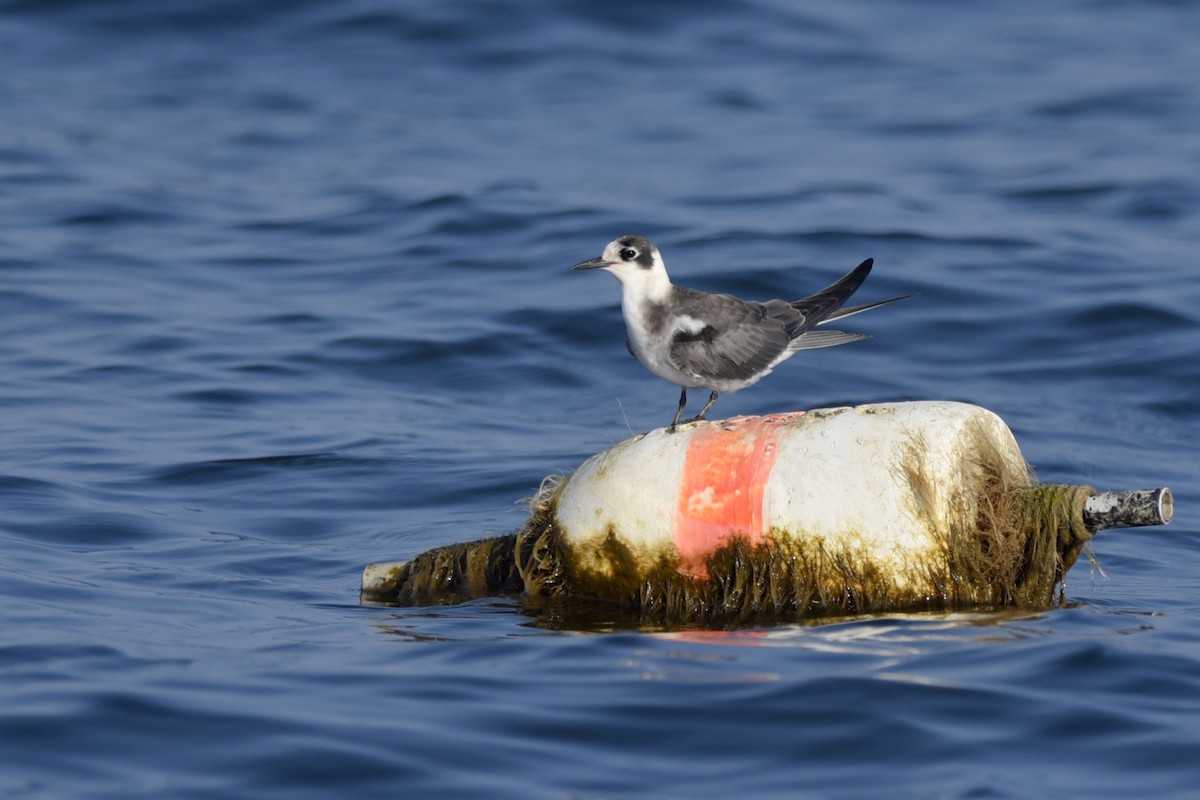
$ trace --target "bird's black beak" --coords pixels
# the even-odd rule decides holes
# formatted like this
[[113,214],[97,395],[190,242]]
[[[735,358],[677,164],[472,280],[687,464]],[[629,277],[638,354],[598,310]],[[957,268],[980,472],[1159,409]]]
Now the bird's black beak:
[[595,258],[590,260],[578,263],[572,266],[570,270],[578,270],[604,268],[611,265],[613,263],[600,258]]

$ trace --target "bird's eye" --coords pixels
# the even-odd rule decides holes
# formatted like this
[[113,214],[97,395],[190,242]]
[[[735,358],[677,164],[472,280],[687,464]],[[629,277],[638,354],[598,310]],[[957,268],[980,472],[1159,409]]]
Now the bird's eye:
[[625,248],[620,251],[620,255],[624,260],[629,261],[636,259],[638,255],[638,251],[632,248]]

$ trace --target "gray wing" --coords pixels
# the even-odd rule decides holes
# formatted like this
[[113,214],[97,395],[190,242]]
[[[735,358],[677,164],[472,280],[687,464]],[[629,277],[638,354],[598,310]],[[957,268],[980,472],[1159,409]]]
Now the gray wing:
[[[873,259],[866,259],[857,267],[830,286],[811,296],[789,303],[801,318],[801,322],[788,332],[795,338],[828,318],[849,315],[849,313],[838,315],[834,314],[865,281],[873,267]],[[856,311],[864,311],[865,307]]]
[[796,318],[788,321],[788,331],[792,338],[790,350],[813,349],[834,346],[870,338],[864,334],[811,330],[816,326],[871,310],[913,296],[908,295],[857,306],[843,305],[865,281],[873,265],[873,259],[866,259],[860,265],[827,288],[811,296],[786,304],[796,312]]
[[693,332],[678,330],[673,335],[670,350],[671,361],[680,370],[708,379],[747,380],[772,366],[788,348],[790,339],[784,322],[775,315],[794,311],[783,301],[771,301],[767,303],[746,302],[730,295],[701,293],[677,287],[676,311],[705,323],[700,330]]
[[[872,269],[873,259],[867,259],[853,270],[828,287],[808,297],[795,301],[771,300],[763,302],[745,302],[730,297],[743,305],[761,320],[769,320],[780,325],[792,342],[791,350],[833,346],[867,337],[856,334],[843,334],[830,331],[819,336],[808,333],[813,327],[827,321],[861,312],[892,301],[888,301],[842,310],[842,306],[864,282]],[[802,337],[809,341],[803,343],[799,341]],[[715,297],[729,297],[720,295],[711,295]]]

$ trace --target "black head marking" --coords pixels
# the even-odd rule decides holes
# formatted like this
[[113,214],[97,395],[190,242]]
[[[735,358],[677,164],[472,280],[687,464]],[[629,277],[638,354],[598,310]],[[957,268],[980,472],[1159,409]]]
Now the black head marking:
[[654,263],[653,254],[656,248],[651,241],[645,237],[638,235],[627,235],[618,239],[619,252],[623,260],[636,262],[642,269],[651,269]]

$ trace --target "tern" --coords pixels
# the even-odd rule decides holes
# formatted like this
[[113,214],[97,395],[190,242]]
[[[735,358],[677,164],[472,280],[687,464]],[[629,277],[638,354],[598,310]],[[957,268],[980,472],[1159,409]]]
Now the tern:
[[620,281],[622,289],[622,310],[627,330],[626,347],[632,355],[652,373],[681,387],[679,406],[667,433],[676,431],[685,408],[688,388],[707,388],[712,393],[702,411],[684,424],[704,420],[720,393],[731,393],[753,385],[799,350],[829,347],[871,338],[865,334],[813,329],[817,326],[856,314],[911,296],[897,297],[865,305],[842,307],[869,275],[874,261],[870,258],[824,290],[799,300],[747,301],[729,294],[703,292],[675,285],[671,281],[658,248],[644,236],[630,234],[608,243],[601,256],[573,265],[572,270],[604,269]]

